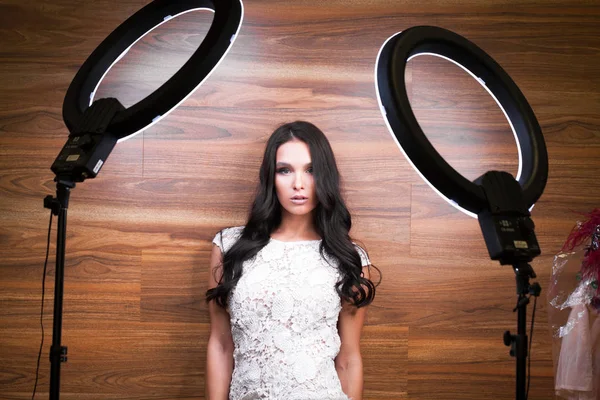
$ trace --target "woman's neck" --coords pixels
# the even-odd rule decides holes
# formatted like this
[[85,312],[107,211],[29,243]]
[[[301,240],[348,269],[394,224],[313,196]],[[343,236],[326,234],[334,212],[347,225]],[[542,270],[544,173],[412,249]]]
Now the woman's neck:
[[274,239],[290,241],[293,240],[316,240],[321,239],[315,229],[312,217],[312,214],[304,215],[296,215],[285,213],[284,212],[280,225],[273,231],[271,235]]

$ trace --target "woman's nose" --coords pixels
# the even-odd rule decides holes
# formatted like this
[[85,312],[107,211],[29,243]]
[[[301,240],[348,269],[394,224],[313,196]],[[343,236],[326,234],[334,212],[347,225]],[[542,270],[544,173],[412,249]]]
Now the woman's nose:
[[296,174],[294,180],[294,189],[302,189],[303,187],[303,185],[302,174]]

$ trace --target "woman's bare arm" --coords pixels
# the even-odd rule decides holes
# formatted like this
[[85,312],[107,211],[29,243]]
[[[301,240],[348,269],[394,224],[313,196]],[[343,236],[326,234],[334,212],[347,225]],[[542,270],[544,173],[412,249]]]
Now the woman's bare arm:
[[[233,368],[233,351],[234,347],[231,333],[230,318],[229,313],[224,309],[216,304],[215,300],[211,300],[208,305],[210,320],[210,334],[207,349],[206,376],[206,391],[205,395],[207,400],[227,400],[229,396],[229,391]],[[213,245],[210,262],[210,268],[208,282],[208,289],[218,286],[214,275],[215,267],[217,280],[222,275],[222,253],[218,246]]]
[[[339,315],[338,324],[338,329],[341,341],[341,346],[338,354],[335,359],[335,365],[344,393],[349,396],[352,400],[362,400],[363,394],[363,366],[362,357],[360,349],[360,339],[366,315],[366,307],[357,308],[344,300],[342,309]],[[370,275],[368,266],[364,266],[363,270],[365,278],[370,279]]]

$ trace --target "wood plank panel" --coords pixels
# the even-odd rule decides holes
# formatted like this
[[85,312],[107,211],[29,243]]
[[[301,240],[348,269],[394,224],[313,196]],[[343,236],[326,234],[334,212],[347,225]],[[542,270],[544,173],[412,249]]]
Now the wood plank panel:
[[[373,75],[376,56],[385,38],[414,25],[437,25],[464,35],[491,55],[515,81],[536,113],[548,147],[550,174],[545,191],[532,213],[543,254],[532,263],[543,289],[537,305],[532,356],[531,400],[553,398],[552,340],[544,291],[550,279],[552,260],[580,213],[599,206],[600,190],[600,9],[589,1],[437,0],[425,3],[387,0],[317,2],[313,0],[245,0],[245,21],[229,54],[204,85],[160,123],[116,147],[97,178],[77,185],[71,196],[67,235],[63,343],[69,347],[69,362],[63,365],[62,399],[196,399],[204,396],[204,371],[209,320],[204,297],[212,236],[223,227],[243,224],[255,190],[265,140],[278,124],[303,118],[314,123],[328,135],[337,158],[347,203],[353,214],[352,236],[365,246],[383,278],[374,303],[369,307],[362,343],[366,399],[469,399],[514,397],[514,362],[501,340],[504,330],[516,330],[514,272],[489,260],[477,222],[449,206],[428,187],[406,161],[387,130],[378,107]],[[49,213],[41,203],[55,189],[50,167],[69,134],[62,121],[62,101],[70,82],[84,60],[113,29],[149,1],[101,1],[73,3],[65,0],[3,1],[0,7],[0,385],[1,399],[30,399],[40,341],[40,295]],[[430,57],[417,57],[408,64],[407,86],[414,112],[432,143],[451,165],[471,180],[493,168],[517,172],[517,149],[508,124],[494,102],[479,85],[455,65]],[[139,42],[107,75],[96,96],[114,96],[130,106],[159,86],[187,59],[205,35],[213,15],[196,11],[167,22]],[[53,235],[46,281],[45,336],[37,398],[48,397],[55,244]]]
[[409,370],[408,365],[408,344],[409,330],[407,326],[375,326],[371,325],[364,328],[362,335],[362,344],[367,351],[363,351],[364,385],[364,398],[401,399],[407,398]]
[[[515,398],[515,369],[514,360],[508,356],[508,348],[503,345],[501,335],[496,334],[483,336],[479,333],[475,335],[466,328],[449,335],[443,334],[431,330],[411,329],[409,336],[409,397],[416,399],[453,399],[458,396],[465,399],[498,398]],[[539,348],[534,347],[532,355],[536,358],[532,362],[532,376],[529,399],[547,399],[553,397],[552,382],[552,369],[545,367],[552,355],[546,353],[540,354]]]

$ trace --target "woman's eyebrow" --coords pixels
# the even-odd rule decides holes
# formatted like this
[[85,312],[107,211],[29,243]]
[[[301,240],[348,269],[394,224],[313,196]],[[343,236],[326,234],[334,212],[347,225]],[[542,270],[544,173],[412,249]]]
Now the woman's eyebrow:
[[[276,167],[291,167],[291,164],[290,164],[286,162],[277,162],[276,165]],[[305,169],[307,167],[312,167],[312,162],[310,162],[304,165]]]

